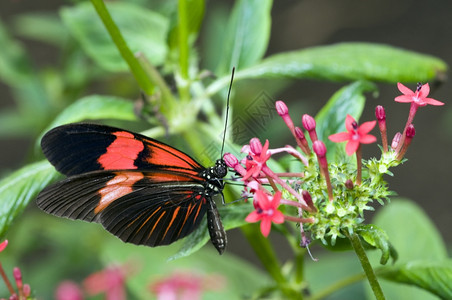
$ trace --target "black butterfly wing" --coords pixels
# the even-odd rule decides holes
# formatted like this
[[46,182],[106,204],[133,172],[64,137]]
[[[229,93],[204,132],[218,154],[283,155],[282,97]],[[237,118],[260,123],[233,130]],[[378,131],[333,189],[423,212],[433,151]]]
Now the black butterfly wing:
[[179,172],[162,170],[158,171],[115,170],[113,171],[95,171],[70,177],[45,188],[38,196],[37,203],[40,208],[49,213],[57,216],[100,223],[104,228],[124,241],[139,245],[156,246],[169,244],[189,234],[198,227],[207,209],[207,199],[204,195],[205,190],[198,177]]
[[205,168],[188,155],[183,152],[161,142],[145,136],[122,129],[102,125],[83,123],[75,123],[60,126],[52,129],[43,136],[41,146],[46,157],[58,171],[68,176],[80,174],[98,170],[121,170],[138,169],[143,170],[162,169],[186,172],[195,175]]

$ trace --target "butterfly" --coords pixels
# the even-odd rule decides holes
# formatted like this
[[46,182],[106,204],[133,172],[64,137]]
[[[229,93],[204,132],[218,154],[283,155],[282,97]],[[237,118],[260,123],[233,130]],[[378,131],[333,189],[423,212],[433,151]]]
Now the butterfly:
[[69,177],[45,188],[38,196],[36,201],[39,208],[55,216],[100,223],[105,229],[125,242],[153,247],[170,244],[192,233],[200,224],[206,212],[209,234],[213,244],[221,255],[224,251],[228,240],[213,197],[222,193],[224,186],[223,178],[227,175],[227,167],[223,159],[218,159],[213,167],[205,168],[185,153],[164,143],[137,133],[117,128],[101,125],[82,123],[74,123],[57,127],[44,134],[41,143],[43,153],[56,170]]

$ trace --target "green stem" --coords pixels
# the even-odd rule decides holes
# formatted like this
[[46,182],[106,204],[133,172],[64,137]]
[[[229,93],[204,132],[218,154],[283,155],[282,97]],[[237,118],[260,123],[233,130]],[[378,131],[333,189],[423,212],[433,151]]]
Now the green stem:
[[344,279],[337,282],[328,287],[317,294],[313,295],[313,296],[308,298],[307,300],[318,300],[322,299],[339,290],[354,283],[362,280],[366,277],[365,274],[361,273],[362,274],[357,274]]
[[179,61],[180,75],[182,80],[178,86],[179,91],[181,100],[186,101],[190,101],[189,86],[189,53],[188,30],[188,21],[187,0],[178,0],[178,31]]
[[103,0],[90,0],[95,8],[97,13],[101,19],[109,34],[115,44],[121,55],[128,65],[132,73],[140,87],[147,95],[152,95],[154,90],[154,85],[130,49],[127,45],[119,29],[114,22],[110,14],[107,9]]
[[159,103],[161,110],[160,108],[161,113],[165,115],[167,111],[166,109],[170,109],[175,103],[173,96],[170,89],[160,74],[144,55],[140,52],[141,53],[137,53],[136,57],[140,63],[146,73],[148,78],[152,78],[153,82],[159,87],[161,94],[161,102]]
[[363,246],[358,235],[354,233],[350,235],[347,231],[345,234],[350,241],[356,253],[364,271],[367,278],[374,294],[377,300],[381,300],[385,299],[383,292],[372,267],[366,254]]
[[287,286],[289,285],[286,279],[281,272],[281,268],[280,264],[268,239],[263,236],[262,235],[259,230],[259,226],[256,224],[248,224],[241,227],[241,231],[245,236],[266,270],[267,270],[271,277],[274,279],[282,293],[289,299],[302,299],[302,295],[291,289]]

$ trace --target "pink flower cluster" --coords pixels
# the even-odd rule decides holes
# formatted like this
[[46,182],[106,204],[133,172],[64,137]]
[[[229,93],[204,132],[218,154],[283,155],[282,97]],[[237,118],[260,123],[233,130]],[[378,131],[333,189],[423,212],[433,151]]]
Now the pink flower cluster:
[[[16,282],[17,292],[15,291],[4,270],[0,262],[0,274],[6,285],[10,294],[9,300],[24,300],[29,297],[31,293],[31,289],[29,285],[23,283],[21,270],[17,266],[13,270],[13,276]],[[8,244],[8,240],[4,240],[0,245],[0,253],[6,248]]]
[[[317,210],[313,203],[309,192],[305,190],[296,191],[290,183],[298,180],[284,180],[280,177],[293,177],[302,179],[304,174],[282,173],[278,174],[274,172],[267,166],[267,162],[273,154],[283,152],[289,153],[308,167],[308,157],[313,151],[317,158],[320,171],[326,182],[329,201],[333,201],[334,197],[329,175],[326,154],[327,150],[325,144],[318,139],[315,119],[311,116],[306,114],[302,116],[302,125],[311,141],[311,148],[303,130],[295,125],[289,114],[289,109],[283,101],[277,101],[275,108],[291,132],[301,152],[289,145],[282,148],[270,149],[268,139],[263,145],[258,138],[251,139],[248,145],[243,146],[242,151],[246,156],[240,162],[233,154],[227,153],[223,157],[227,165],[238,173],[245,185],[244,197],[253,197],[254,211],[250,213],[246,219],[247,222],[261,222],[261,233],[267,237],[270,232],[272,223],[280,224],[287,220],[299,223],[311,223],[315,222],[314,218],[302,218],[303,209],[314,214]],[[383,107],[379,105],[376,109],[376,121],[363,122],[360,126],[351,115],[345,116],[345,125],[346,131],[330,135],[329,139],[334,142],[347,142],[345,149],[348,156],[356,153],[357,163],[357,170],[355,184],[360,186],[362,178],[361,171],[362,166],[361,157],[361,145],[373,143],[377,140],[375,136],[369,134],[378,122],[379,127],[382,138],[383,151],[388,153],[388,146],[386,132],[386,115]],[[411,102],[410,114],[403,134],[397,132],[391,147],[398,160],[402,159],[415,133],[412,121],[418,107],[428,105],[443,105],[443,103],[431,98],[427,98],[429,91],[429,86],[419,84],[415,93],[399,83],[398,88],[404,94],[395,98],[396,102]],[[298,208],[298,217],[284,215],[279,209],[281,204],[294,206]],[[297,201],[287,200],[282,197],[282,191],[288,192]],[[353,188],[354,183],[347,179],[347,187]],[[263,186],[270,185],[274,191],[273,193]],[[305,240],[302,226],[300,226],[302,233],[302,245]]]

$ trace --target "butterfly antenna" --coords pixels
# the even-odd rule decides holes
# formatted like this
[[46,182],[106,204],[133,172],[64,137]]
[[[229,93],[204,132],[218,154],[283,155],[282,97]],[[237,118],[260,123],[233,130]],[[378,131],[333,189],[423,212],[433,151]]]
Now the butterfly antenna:
[[223,137],[222,145],[221,150],[221,156],[219,157],[223,157],[224,146],[225,142],[227,125],[228,119],[229,109],[230,99],[230,95],[232,87],[233,80],[235,71],[235,67],[233,67],[232,70],[231,78],[227,96],[226,115],[224,130]]

